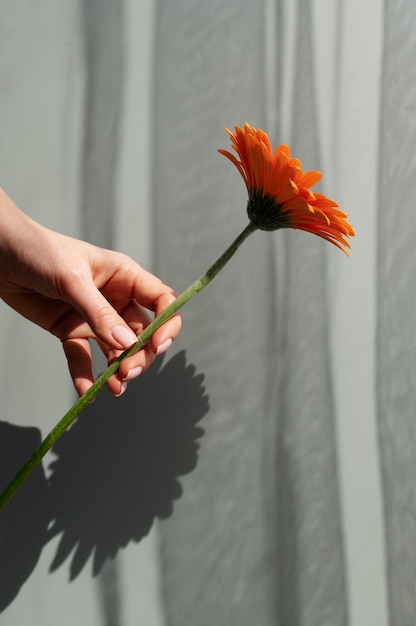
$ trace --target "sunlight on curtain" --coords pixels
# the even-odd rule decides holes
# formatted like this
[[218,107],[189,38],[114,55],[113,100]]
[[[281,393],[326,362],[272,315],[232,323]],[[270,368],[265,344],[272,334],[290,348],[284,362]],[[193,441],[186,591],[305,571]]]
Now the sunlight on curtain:
[[[61,624],[175,626],[254,626],[413,626],[415,613],[414,390],[413,216],[416,40],[416,6],[412,0],[210,0],[107,0],[43,2],[0,0],[2,31],[0,39],[0,183],[23,210],[48,227],[126,252],[180,291],[207,268],[247,223],[245,186],[234,169],[216,150],[230,145],[223,128],[247,122],[268,132],[273,144],[287,142],[306,168],[324,172],[321,190],[348,212],[356,231],[350,259],[325,242],[301,232],[254,233],[216,281],[183,311],[183,330],[168,359],[115,404],[105,400],[78,426],[91,436],[101,423],[102,439],[119,441],[118,453],[104,463],[101,449],[77,440],[77,427],[66,441],[77,464],[65,474],[83,482],[83,468],[103,464],[89,492],[69,485],[54,496],[63,516],[63,542],[36,537],[36,524],[46,522],[33,511],[32,526],[14,559],[15,599],[0,598],[7,605],[0,617],[8,626]],[[67,410],[74,396],[59,343],[1,305],[1,433],[15,432],[15,444],[2,441],[2,459],[37,440]],[[131,457],[144,474],[128,484],[134,506],[118,512],[118,484],[127,484],[120,467]],[[104,563],[94,578],[88,546],[100,540]],[[95,516],[107,498],[108,525],[100,536]],[[147,408],[151,421],[141,423],[135,407]],[[72,554],[70,529],[81,527]],[[0,577],[8,568],[0,562]]]
[[[207,376],[212,406],[198,469],[184,480],[185,492],[174,517],[163,525],[163,571],[169,624],[203,621],[273,624],[388,624],[384,558],[384,538],[375,405],[375,218],[378,195],[378,146],[383,3],[328,2],[232,3],[203,6],[184,0],[174,5],[161,1],[158,16],[156,71],[156,172],[155,191],[157,268],[172,283],[190,275],[190,262],[174,253],[178,247],[207,264],[207,251],[229,239],[245,201],[240,182],[211,159],[214,149],[225,144],[217,128],[247,121],[267,128],[274,143],[287,140],[307,168],[324,169],[323,192],[337,199],[350,214],[357,231],[350,261],[301,233],[256,235],[224,277],[184,315],[187,347],[196,350]],[[226,338],[220,368],[210,338],[218,334]]]
[[[37,6],[29,2],[1,2],[2,34],[0,41],[1,101],[0,111],[1,127],[1,184],[21,208],[34,218],[51,228],[71,234],[79,234],[78,209],[79,194],[78,157],[82,142],[82,101],[84,70],[77,6],[72,2],[47,3]],[[73,395],[65,361],[58,341],[19,317],[3,305],[0,310],[1,320],[2,371],[1,384],[1,421],[24,427],[32,427],[46,434],[71,403]],[[25,624],[72,623],[70,607],[83,606],[86,623],[94,624],[96,611],[94,583],[87,573],[71,587],[66,584],[67,575],[49,576],[48,569],[53,549],[50,543],[15,600],[1,616],[0,620],[10,625]],[[23,555],[17,555],[10,564],[10,576],[14,575],[13,564],[21,562]],[[35,523],[36,506],[27,516],[28,523]],[[31,529],[23,529],[24,537],[31,535]],[[6,573],[2,563],[2,577]],[[16,442],[16,455],[20,451]],[[26,577],[22,571],[22,583]]]
[[[347,623],[347,601],[335,443],[334,404],[328,335],[328,297],[325,277],[326,251],[322,243],[299,233],[255,234],[235,262],[184,316],[187,346],[205,371],[211,403],[198,469],[184,480],[185,490],[174,516],[162,525],[163,549],[162,565],[168,623],[175,625],[192,623],[249,624]],[[203,6],[183,0],[173,4],[161,1],[157,25],[155,170],[158,176],[155,191],[157,269],[169,282],[188,281],[196,258],[202,269],[246,221],[244,191],[241,181],[215,155],[215,149],[228,143],[220,128],[247,121],[258,127],[274,117],[265,106],[282,107],[279,83],[276,90],[277,103],[264,80],[275,64],[288,84],[285,59],[269,60],[269,47],[263,45],[266,19],[273,11],[263,3],[215,2]],[[297,48],[291,52],[293,112],[284,131],[278,116],[270,135],[275,144],[282,132],[310,168],[321,167],[315,96],[310,4],[304,3],[291,19],[295,33],[289,33]],[[278,7],[274,50],[282,55],[286,5]],[[220,337],[224,347],[219,355],[212,337]],[[174,253],[186,247],[190,256]]]
[[[3,0],[0,4],[4,18],[0,43],[1,125],[1,184],[24,211],[50,228],[103,245],[115,247],[133,256],[146,267],[151,266],[151,245],[149,211],[150,177],[151,83],[150,79],[153,24],[153,6],[151,2],[48,2],[36,8],[29,2],[8,3]],[[160,602],[157,563],[157,537],[154,532],[140,543],[123,550],[115,561],[108,561],[100,576],[92,578],[90,561],[75,580],[68,581],[68,561],[56,572],[48,573],[57,551],[57,540],[49,542],[31,563],[23,555],[13,561],[35,568],[28,579],[21,571],[21,590],[0,619],[10,624],[73,624],[75,620],[87,624],[134,624],[138,615],[150,626],[160,626],[163,622],[163,608]],[[2,306],[0,313],[3,375],[1,379],[2,421],[22,426],[21,437],[25,435],[24,427],[33,427],[44,436],[74,401],[74,396],[60,343]],[[33,542],[22,543],[22,549],[33,549],[35,536],[28,532]],[[46,468],[52,459],[51,455],[44,460]],[[9,575],[19,581],[19,572]],[[1,590],[0,585],[1,607],[5,600]]]
[[[329,260],[331,296],[330,327],[332,338],[332,362],[334,377],[338,452],[349,597],[349,613],[352,624],[387,624],[384,548],[384,532],[379,465],[375,389],[376,349],[375,345],[376,301],[375,259],[377,243],[376,228],[379,176],[380,83],[382,55],[382,3],[377,0],[366,3],[365,11],[359,2],[339,2],[332,24],[333,40],[333,64],[325,82],[321,80],[319,125],[329,136],[324,161],[332,194],[349,213],[357,233],[349,262],[331,255]],[[316,13],[315,36],[317,42],[324,17],[322,5]],[[321,67],[325,67],[324,50],[320,50]],[[326,128],[328,118],[331,124]]]

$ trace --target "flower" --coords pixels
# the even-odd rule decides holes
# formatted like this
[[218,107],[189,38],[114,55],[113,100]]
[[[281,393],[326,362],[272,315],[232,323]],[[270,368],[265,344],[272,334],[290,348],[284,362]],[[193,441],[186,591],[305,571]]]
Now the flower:
[[238,160],[230,151],[218,150],[234,163],[246,183],[249,196],[247,207],[249,223],[205,273],[189,286],[163,311],[150,323],[138,337],[136,343],[114,360],[67,412],[44,439],[0,495],[0,511],[59,438],[71,425],[81,412],[105,385],[109,378],[117,372],[121,361],[143,347],[158,328],[210,283],[231,259],[248,236],[258,229],[271,230],[288,227],[309,231],[333,243],[346,253],[350,246],[347,238],[354,235],[352,227],[346,220],[347,215],[338,209],[337,204],[322,194],[311,192],[309,188],[320,180],[321,174],[315,171],[302,172],[300,160],[290,157],[290,149],[284,145],[279,146],[273,154],[268,136],[261,130],[257,130],[246,124],[244,130],[236,125],[234,134],[228,130],[234,148],[241,160]]
[[348,238],[354,235],[354,230],[347,220],[347,214],[337,208],[338,204],[324,195],[310,190],[320,179],[322,175],[317,171],[303,171],[299,160],[290,156],[290,148],[285,145],[278,146],[274,152],[267,134],[262,130],[255,129],[246,123],[243,129],[236,125],[234,133],[226,129],[231,138],[232,146],[239,158],[227,150],[218,150],[236,166],[246,185],[248,193],[247,211],[251,223],[259,229],[270,231],[282,228],[293,228],[307,231],[319,236],[336,245],[347,255],[350,247]]

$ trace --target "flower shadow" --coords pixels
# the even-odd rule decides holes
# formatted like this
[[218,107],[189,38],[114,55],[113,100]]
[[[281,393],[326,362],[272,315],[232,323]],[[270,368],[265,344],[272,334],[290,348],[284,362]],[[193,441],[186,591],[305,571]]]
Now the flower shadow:
[[[11,603],[18,594],[22,586],[35,568],[47,539],[47,531],[51,513],[48,495],[48,485],[42,465],[38,465],[8,504],[0,513],[0,613]],[[21,466],[41,442],[41,434],[38,428],[18,426],[5,422],[0,422],[0,490],[3,490]]]
[[97,396],[96,401],[85,410],[85,414],[62,436],[53,449],[57,459],[50,464],[50,495],[53,511],[49,537],[61,535],[58,547],[50,569],[54,571],[70,558],[70,579],[74,580],[92,555],[94,576],[100,572],[107,558],[114,558],[119,550],[131,541],[138,542],[149,533],[155,518],[167,518],[172,514],[174,501],[181,497],[182,489],[178,477],[190,472],[197,466],[199,440],[204,432],[197,424],[208,411],[208,398],[202,385],[204,375],[195,375],[195,366],[186,364],[185,352],[180,352],[162,367],[163,359],[158,359],[152,367],[130,386],[127,393],[120,398],[114,398],[105,391]]
[[[70,579],[74,580],[92,555],[93,559],[93,575],[98,574],[107,558],[114,557],[120,548],[132,541],[139,542],[149,531],[156,517],[166,518],[172,514],[174,502],[182,493],[179,477],[192,471],[197,466],[199,441],[204,432],[198,424],[209,410],[208,397],[205,393],[202,374],[196,374],[195,366],[187,364],[185,353],[180,352],[167,362],[160,357],[148,371],[130,385],[126,395],[116,399],[103,391],[53,447],[55,458],[50,465],[47,479],[42,463],[37,466],[0,514],[0,614],[11,604],[35,568],[46,544],[54,537],[60,537],[50,570],[55,570],[70,558]],[[4,488],[41,442],[40,429],[0,422],[0,490]]]

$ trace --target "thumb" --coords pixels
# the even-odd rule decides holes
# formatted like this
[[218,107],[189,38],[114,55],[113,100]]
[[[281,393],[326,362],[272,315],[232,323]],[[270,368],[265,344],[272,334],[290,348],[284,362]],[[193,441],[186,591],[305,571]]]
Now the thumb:
[[137,338],[134,332],[111,305],[98,289],[92,280],[77,285],[76,293],[70,294],[70,302],[87,322],[96,337],[108,345],[116,349],[126,349],[132,346],[136,342]]

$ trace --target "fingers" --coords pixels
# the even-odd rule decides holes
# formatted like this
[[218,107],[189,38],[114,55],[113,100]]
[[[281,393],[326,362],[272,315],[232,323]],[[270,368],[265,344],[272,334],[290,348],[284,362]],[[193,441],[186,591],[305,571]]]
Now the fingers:
[[[64,346],[73,380],[78,393],[84,393],[93,382],[91,370],[91,356],[87,338],[94,338],[100,346],[109,363],[117,359],[124,350],[129,348],[135,343],[138,336],[151,320],[146,308],[158,315],[176,298],[174,291],[150,273],[144,270],[127,256],[88,245],[88,268],[83,265],[66,278],[63,285],[63,298],[74,307],[49,330],[65,341]],[[118,395],[124,392],[127,383],[149,367],[155,356],[166,351],[177,336],[181,327],[181,320],[179,314],[175,314],[162,327],[157,330],[143,349],[121,362],[118,373],[109,379],[107,386],[111,394]]]
[[[77,392],[81,395],[87,391],[94,381],[92,370],[92,360],[89,342],[87,338],[69,338],[62,341],[72,379]],[[150,345],[146,344],[143,348],[131,356],[122,360],[117,373],[109,378],[106,384],[110,393],[116,396],[120,396],[125,392],[128,383],[138,376],[150,366],[156,356]],[[148,312],[134,300],[121,312],[122,317],[137,337],[150,322],[151,318]],[[109,364],[113,362],[121,355],[123,351],[112,348],[104,342],[96,340]]]
[[[136,300],[154,312],[156,317],[169,306],[176,298],[176,293],[157,278],[143,269],[141,278],[135,282],[134,289],[134,295]],[[176,338],[180,331],[181,327],[181,318],[179,313],[176,313],[155,332],[150,341],[151,348],[155,354],[159,355],[165,352]]]
[[[92,257],[89,261],[91,274],[73,277],[66,282],[65,289],[69,301],[87,322],[95,336],[112,348],[122,350],[129,348],[135,341],[136,337],[120,312],[133,298],[141,305],[158,315],[175,299],[176,295],[173,290],[152,274],[142,268],[127,256],[110,251],[89,247]],[[180,315],[176,314],[154,333],[150,343],[153,352],[161,354],[166,348],[166,341],[171,342],[177,337],[181,327]]]
[[[155,355],[148,344],[131,356],[125,359],[121,362],[117,374],[109,379],[107,386],[110,392],[115,395],[121,395],[125,390],[129,382],[138,376],[150,366],[154,359]],[[135,333],[138,336],[150,322],[151,318],[148,312],[140,306],[136,301],[133,301],[123,310],[122,315],[129,326]],[[106,344],[99,342],[100,348],[106,357],[109,364],[119,357],[122,351],[112,349]]]
[[[117,373],[107,381],[107,387],[110,393],[116,396],[120,396],[126,391],[128,383],[129,383],[136,378],[144,371],[148,368],[153,361],[155,356],[149,348],[145,347],[127,359],[123,360]],[[110,365],[119,355],[119,353],[113,351],[108,361]]]
[[69,370],[76,390],[79,395],[83,395],[90,387],[94,381],[92,370],[92,362],[90,346],[88,340],[88,339],[77,338],[79,339],[67,339],[62,342],[64,350],[68,363]]
[[92,336],[96,336],[100,340],[113,347],[124,350],[132,346],[136,340],[136,335],[122,317],[99,290],[91,279],[78,284],[76,294],[71,294],[71,303],[87,322],[92,331]]
[[[69,370],[77,393],[81,396],[90,388],[94,381],[92,370],[92,360],[89,342],[87,339],[68,339],[63,342],[64,351],[67,358]],[[143,368],[140,366],[135,370],[133,369],[124,381],[118,373],[110,378],[107,382],[107,388],[114,396],[120,396],[126,390],[128,382],[141,373]]]

